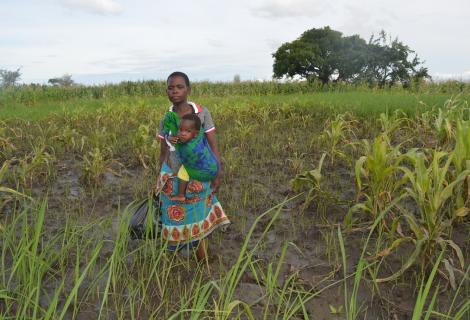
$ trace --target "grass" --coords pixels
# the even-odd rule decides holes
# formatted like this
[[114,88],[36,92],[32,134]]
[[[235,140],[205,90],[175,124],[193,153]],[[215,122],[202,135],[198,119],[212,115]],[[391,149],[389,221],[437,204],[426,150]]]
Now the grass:
[[[194,101],[201,101],[212,109],[216,106],[229,107],[259,107],[257,108],[292,106],[299,108],[314,108],[323,113],[337,112],[342,113],[349,111],[362,116],[372,113],[377,114],[393,111],[399,109],[411,114],[417,111],[422,112],[433,106],[442,106],[449,99],[458,95],[452,94],[428,94],[407,92],[374,91],[364,92],[360,91],[344,92],[319,92],[300,94],[279,94],[256,96],[237,95],[221,96],[205,95],[193,96]],[[144,96],[94,99],[86,98],[72,98],[65,100],[55,100],[45,99],[37,101],[29,105],[9,99],[0,100],[0,119],[20,118],[27,120],[37,120],[42,119],[53,113],[69,112],[78,113],[85,111],[94,111],[104,107],[120,108],[129,106],[142,107],[154,107],[159,108],[168,105],[167,97],[160,95],[154,96]],[[459,95],[459,100],[466,101],[470,100],[470,95]]]

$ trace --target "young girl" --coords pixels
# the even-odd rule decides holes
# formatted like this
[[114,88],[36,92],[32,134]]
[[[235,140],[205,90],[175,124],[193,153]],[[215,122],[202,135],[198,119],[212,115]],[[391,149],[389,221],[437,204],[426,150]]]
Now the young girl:
[[183,202],[174,201],[170,198],[175,195],[178,185],[177,173],[180,168],[181,163],[175,149],[170,148],[171,144],[177,144],[178,136],[168,136],[168,144],[165,138],[165,133],[163,129],[163,119],[160,123],[159,136],[161,143],[161,152],[159,162],[159,173],[158,184],[161,188],[162,236],[168,243],[170,250],[178,250],[185,247],[195,247],[198,259],[206,259],[207,242],[206,237],[217,228],[230,222],[215,194],[219,189],[221,177],[220,162],[220,157],[217,146],[215,132],[215,127],[208,109],[186,100],[191,90],[188,77],[183,72],[174,72],[167,78],[167,95],[172,104],[169,111],[174,112],[179,119],[188,114],[195,114],[201,121],[201,132],[204,136],[211,151],[219,165],[219,170],[212,181],[200,181],[190,178],[187,185],[186,196]]

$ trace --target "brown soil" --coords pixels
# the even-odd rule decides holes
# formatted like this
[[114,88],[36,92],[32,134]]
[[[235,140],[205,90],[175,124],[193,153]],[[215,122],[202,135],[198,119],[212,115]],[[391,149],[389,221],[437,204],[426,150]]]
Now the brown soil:
[[[338,251],[337,229],[349,207],[348,203],[356,199],[353,173],[344,164],[338,163],[334,165],[325,164],[324,172],[334,172],[335,176],[326,178],[328,190],[333,190],[338,201],[330,203],[313,202],[305,211],[301,212],[302,199],[297,199],[286,204],[274,225],[268,233],[257,253],[257,258],[268,263],[276,260],[285,241],[290,243],[279,275],[279,286],[293,274],[302,289],[318,291],[331,286],[309,301],[305,306],[311,319],[344,319],[344,309],[335,315],[334,309],[339,310],[344,304],[343,284],[337,282],[343,278],[340,251],[334,252],[335,244]],[[58,175],[49,194],[48,214],[57,220],[50,219],[46,227],[53,231],[61,221],[60,217],[63,212],[76,212],[82,222],[93,221],[98,217],[107,217],[114,216],[118,208],[122,208],[131,202],[145,196],[145,191],[153,185],[153,178],[148,172],[138,168],[130,168],[122,171],[120,177],[110,174],[105,174],[100,187],[91,192],[80,180],[80,173],[70,160],[60,164]],[[247,231],[251,227],[256,215],[278,203],[291,193],[286,184],[279,188],[273,189],[263,181],[264,175],[252,176],[250,183],[257,186],[259,192],[272,201],[256,208],[247,208],[223,205],[230,199],[228,183],[221,188],[219,199],[232,220],[232,224],[225,230],[219,230],[210,239],[209,261],[211,268],[211,276],[215,279],[232,265],[238,256]],[[416,292],[414,274],[416,270],[412,268],[405,275],[405,280],[375,286],[371,280],[363,280],[358,292],[359,319],[410,319],[416,298]],[[260,317],[267,302],[262,298],[265,288],[256,282],[250,272],[246,272],[235,292],[235,297],[253,305],[252,312]],[[368,231],[358,229],[345,234],[345,248],[347,256],[347,274],[352,273],[361,254],[363,241]],[[387,259],[387,265],[380,269],[384,274],[399,267],[407,253],[406,247],[392,259]],[[456,241],[466,252],[465,256],[469,257],[468,231],[463,229],[455,229]],[[438,298],[438,303],[445,306],[453,295],[451,289],[444,286]],[[91,319],[96,315],[97,305],[86,308],[78,315],[78,319]],[[252,242],[259,238],[268,221],[263,221],[256,227]],[[38,185],[32,190],[35,197],[44,196],[45,190]],[[242,187],[234,178],[229,187],[232,191]],[[103,259],[112,252],[112,248],[104,248],[101,254]],[[354,286],[352,277],[347,283],[349,290]],[[113,237],[113,225],[109,230],[109,238]],[[242,220],[245,227],[241,227]]]

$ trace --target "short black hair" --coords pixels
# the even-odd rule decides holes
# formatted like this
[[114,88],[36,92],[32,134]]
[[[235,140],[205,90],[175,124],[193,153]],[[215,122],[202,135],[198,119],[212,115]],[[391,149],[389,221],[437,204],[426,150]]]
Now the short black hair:
[[201,121],[197,114],[191,113],[183,116],[181,120],[185,120],[190,121],[193,123],[193,128],[198,131],[200,131],[201,127]]
[[187,87],[190,87],[190,83],[189,78],[185,73],[178,71],[177,71],[170,74],[167,79],[167,84],[170,79],[171,78],[176,77],[178,76],[183,78]]

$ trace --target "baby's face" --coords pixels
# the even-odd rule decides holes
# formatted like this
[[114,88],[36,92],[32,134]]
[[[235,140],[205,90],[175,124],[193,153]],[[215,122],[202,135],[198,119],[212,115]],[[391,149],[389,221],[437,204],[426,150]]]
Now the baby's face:
[[194,124],[192,121],[188,120],[182,120],[180,124],[178,134],[178,138],[181,143],[186,143],[188,142],[195,137],[196,137],[199,132],[199,131],[194,128]]

